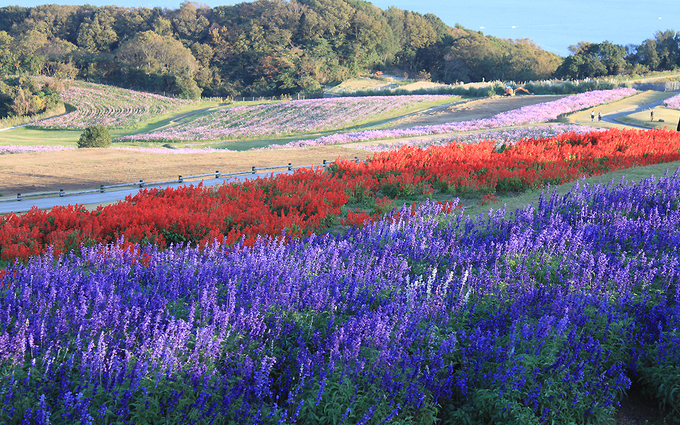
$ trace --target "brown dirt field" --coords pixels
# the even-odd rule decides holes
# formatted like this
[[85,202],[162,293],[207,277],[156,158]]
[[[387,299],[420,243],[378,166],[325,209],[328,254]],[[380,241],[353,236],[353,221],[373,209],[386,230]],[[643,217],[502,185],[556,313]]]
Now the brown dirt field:
[[392,84],[388,81],[385,81],[366,78],[362,78],[343,82],[338,86],[346,89],[361,90],[374,89],[374,88],[386,86]]
[[218,171],[225,173],[249,170],[253,166],[260,167],[285,165],[290,162],[293,166],[319,164],[326,160],[335,160],[340,156],[366,158],[367,152],[332,146],[294,150],[211,153],[193,154],[158,154],[112,149],[78,149],[74,150],[6,155],[0,155],[0,192],[5,196],[24,193],[59,190],[76,190],[97,188],[102,185],[136,182],[141,179],[147,182],[165,181],[178,178],[178,174],[185,176],[211,173]]

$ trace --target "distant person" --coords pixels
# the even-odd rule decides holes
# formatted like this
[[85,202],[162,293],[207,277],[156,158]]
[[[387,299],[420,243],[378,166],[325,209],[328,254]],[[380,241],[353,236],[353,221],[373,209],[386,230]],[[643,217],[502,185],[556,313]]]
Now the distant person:
[[591,111],[591,121],[594,121],[595,116],[595,112],[593,111]]
[[651,117],[651,121],[654,121],[654,112],[652,109],[650,113]]
[[677,131],[680,132],[680,121],[678,122]]
[[601,112],[598,112],[598,121],[601,121],[602,119],[602,117]]

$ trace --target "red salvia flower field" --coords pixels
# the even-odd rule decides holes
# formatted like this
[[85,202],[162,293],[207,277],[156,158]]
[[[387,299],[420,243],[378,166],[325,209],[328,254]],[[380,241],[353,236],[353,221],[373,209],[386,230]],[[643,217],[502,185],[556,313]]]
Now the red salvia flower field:
[[[359,163],[340,159],[328,169],[302,169],[290,174],[213,187],[195,186],[176,189],[146,190],[119,203],[89,211],[80,206],[56,207],[50,212],[34,209],[23,215],[9,214],[0,218],[0,260],[11,261],[42,253],[51,246],[55,254],[102,242],[113,243],[123,239],[127,243],[156,244],[163,248],[173,243],[205,244],[214,241],[252,245],[260,235],[281,236],[287,239],[325,230],[340,218],[342,224],[357,225],[375,218],[391,206],[394,199],[436,193],[459,195],[470,193],[485,195],[484,202],[497,199],[494,195],[567,182],[580,178],[633,167],[680,160],[680,133],[662,130],[656,131],[613,130],[581,134],[568,133],[545,139],[527,139],[510,146],[497,146],[491,141],[475,144],[454,144],[423,149],[410,147],[376,154],[368,161]],[[342,211],[351,199],[366,198],[374,199],[374,211]]]

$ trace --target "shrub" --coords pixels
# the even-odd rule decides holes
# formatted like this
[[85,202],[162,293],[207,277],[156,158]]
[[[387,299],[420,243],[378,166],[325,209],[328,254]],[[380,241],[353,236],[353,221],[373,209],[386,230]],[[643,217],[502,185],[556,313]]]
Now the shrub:
[[107,127],[100,125],[93,125],[88,127],[87,127],[81,135],[78,144],[78,148],[92,148],[109,147],[111,144],[111,135]]

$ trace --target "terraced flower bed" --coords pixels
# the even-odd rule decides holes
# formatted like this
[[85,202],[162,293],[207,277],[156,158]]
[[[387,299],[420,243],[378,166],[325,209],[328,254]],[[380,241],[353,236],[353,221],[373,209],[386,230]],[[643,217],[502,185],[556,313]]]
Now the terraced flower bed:
[[35,125],[40,128],[51,129],[83,129],[89,126],[98,124],[107,126],[112,129],[133,128],[140,123],[162,114],[177,110],[194,102],[190,100],[171,98],[155,94],[134,91],[110,86],[78,81],[70,81],[61,93],[61,99],[76,109],[64,115],[40,121]]
[[[128,146],[124,147],[114,146],[109,149],[116,149],[138,151],[153,153],[172,154],[216,153],[230,152],[226,149],[202,148],[175,148],[171,149],[165,148],[154,148],[136,147]],[[2,145],[0,148],[0,154],[13,154],[39,152],[47,152],[76,149],[72,146],[54,145],[35,145],[31,146],[19,145]]]
[[148,133],[119,137],[117,141],[148,141],[165,142],[195,140],[213,140],[279,136],[310,133],[343,128],[368,122],[394,112],[445,100],[456,101],[461,96],[417,95],[395,96],[356,97],[304,100],[246,106],[229,107],[174,127]]
[[501,113],[489,118],[435,125],[420,126],[403,129],[372,130],[352,132],[339,133],[314,139],[291,142],[285,145],[273,145],[268,148],[281,149],[294,147],[319,146],[395,138],[480,130],[537,124],[556,120],[559,116],[591,107],[612,102],[634,94],[636,90],[627,88],[618,89],[594,91],[573,95],[554,101],[527,106],[514,110]]
[[597,129],[589,126],[569,124],[553,124],[537,126],[496,130],[478,132],[466,134],[454,137],[444,137],[433,139],[410,140],[401,142],[381,143],[353,146],[354,149],[366,150],[375,152],[395,150],[400,147],[405,146],[425,148],[430,146],[441,145],[447,145],[453,143],[466,143],[475,144],[486,141],[491,141],[497,145],[505,144],[509,145],[514,144],[524,139],[536,139],[547,138],[566,133],[584,133],[598,131]]
[[0,154],[18,154],[22,153],[43,152],[50,152],[57,151],[75,149],[71,146],[53,145],[11,145],[2,145],[0,148]]

